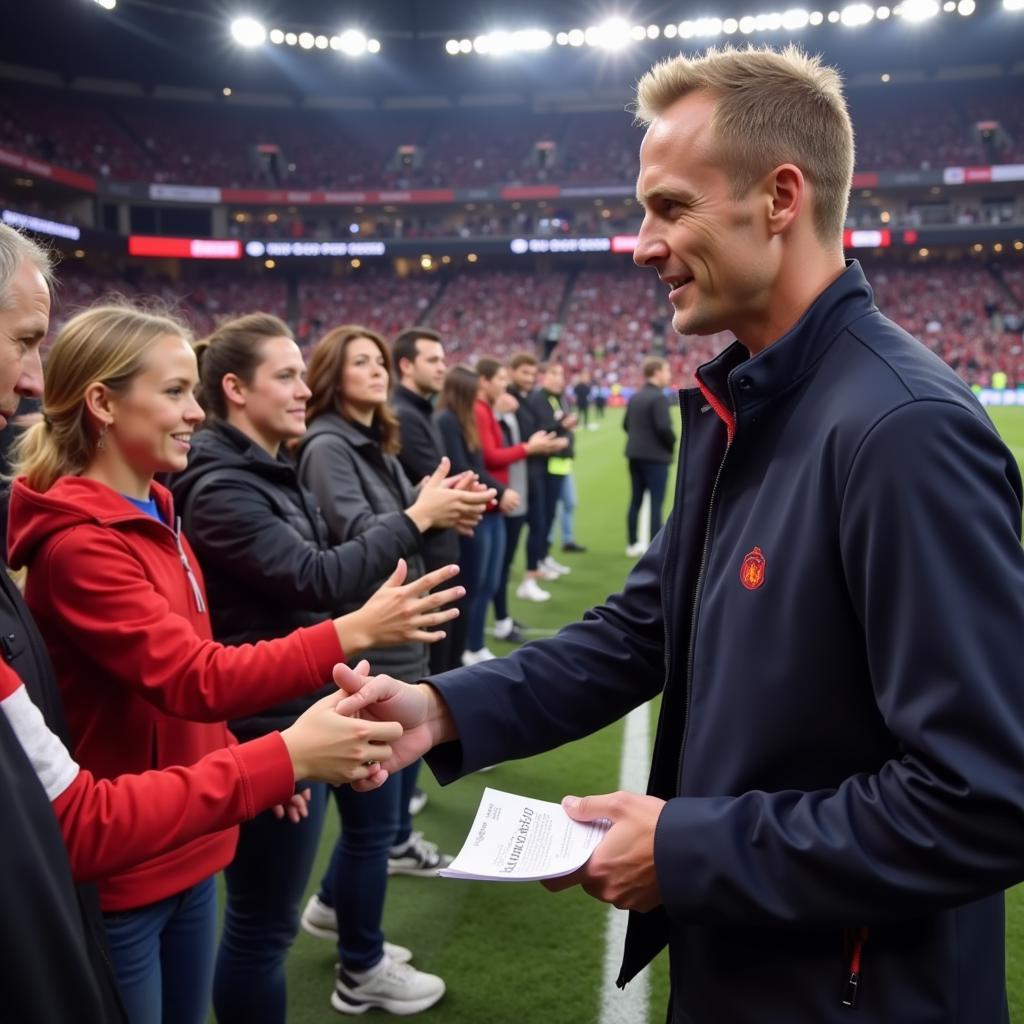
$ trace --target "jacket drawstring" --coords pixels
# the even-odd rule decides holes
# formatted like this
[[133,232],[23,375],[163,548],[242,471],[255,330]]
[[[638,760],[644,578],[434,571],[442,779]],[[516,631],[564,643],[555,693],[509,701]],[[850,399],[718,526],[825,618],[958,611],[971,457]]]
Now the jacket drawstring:
[[853,942],[849,964],[849,972],[842,1000],[842,1005],[851,1008],[855,1005],[859,989],[863,948],[867,940],[869,931],[865,926],[857,931]]
[[180,559],[192,589],[197,608],[200,613],[206,612],[206,608],[198,582],[194,574],[181,541],[181,520],[178,516],[175,521],[176,525],[174,533]]

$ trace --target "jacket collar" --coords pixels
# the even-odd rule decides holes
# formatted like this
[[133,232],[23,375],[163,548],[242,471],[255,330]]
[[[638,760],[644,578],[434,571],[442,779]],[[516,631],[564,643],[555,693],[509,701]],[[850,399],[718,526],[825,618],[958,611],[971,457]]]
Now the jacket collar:
[[738,426],[754,411],[781,397],[809,371],[827,351],[839,335],[856,320],[876,310],[871,289],[858,262],[849,260],[845,271],[816,298],[792,329],[754,357],[750,357],[740,342],[733,343],[714,359],[698,368],[697,376],[706,389],[736,415]]
[[392,404],[410,406],[425,416],[430,417],[434,411],[434,406],[431,400],[423,397],[411,389],[400,384],[395,387],[392,398]]
[[303,440],[308,439],[316,434],[329,433],[340,436],[351,446],[360,448],[367,447],[375,447],[374,442],[367,435],[363,433],[341,416],[336,413],[330,412],[317,417],[310,426]]

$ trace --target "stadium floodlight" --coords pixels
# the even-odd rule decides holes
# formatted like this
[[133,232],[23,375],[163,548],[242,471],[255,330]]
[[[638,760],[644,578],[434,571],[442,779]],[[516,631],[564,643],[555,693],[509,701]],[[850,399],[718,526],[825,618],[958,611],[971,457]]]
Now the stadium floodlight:
[[655,40],[659,38],[660,34],[660,26],[653,24],[649,24],[646,29],[646,37],[651,40]]
[[381,44],[379,40],[375,38],[370,38],[367,42],[367,51],[372,54],[378,54],[381,50]]
[[519,30],[512,33],[512,45],[514,49],[521,51],[537,51],[549,48],[554,43],[554,38],[551,33],[544,29],[535,28]]
[[558,46],[566,46],[569,42],[569,32],[561,31],[556,34],[555,40]]
[[840,12],[834,10],[829,12],[827,19],[830,24],[835,24],[839,22],[841,18]]
[[756,19],[752,16],[747,15],[739,19],[739,31],[744,34],[750,34],[755,30],[756,24]]
[[717,17],[700,17],[696,22],[694,26],[695,34],[700,37],[714,37],[720,35],[723,30],[723,23],[721,19]]
[[676,37],[678,33],[678,29],[676,24],[671,24],[664,27],[663,34],[666,39],[672,39]]
[[818,11],[813,11],[809,16],[808,21],[811,26],[820,26],[824,20],[824,16],[822,12]]
[[956,0],[945,0],[942,9],[945,13],[953,13],[956,9]]
[[633,25],[630,30],[630,34],[633,41],[640,42],[646,40],[646,29],[644,25]]
[[446,52],[450,55],[456,55],[460,53],[459,41],[454,39],[448,39],[445,45]]
[[804,9],[789,9],[782,14],[782,27],[788,31],[793,31],[801,29],[807,26],[810,15],[808,11]]
[[298,37],[298,42],[300,47],[307,50],[312,49],[315,41],[313,33],[309,32],[301,32]]
[[295,46],[298,41],[298,37],[296,33],[292,32],[287,32],[285,35],[285,43],[290,46]]
[[1019,12],[1024,10],[1024,0],[1003,0],[1003,5],[1004,9],[1010,12]]
[[230,29],[231,35],[238,44],[245,47],[255,47],[260,45],[267,39],[267,32],[263,24],[251,17],[244,16],[236,18],[231,22]]
[[322,50],[328,48],[328,37],[319,33],[315,38],[315,47]]
[[971,15],[975,12],[976,8],[975,0],[959,0],[957,7],[957,12],[962,16],[966,17]]
[[679,38],[685,39],[692,38],[695,33],[695,23],[690,20],[686,20],[678,24],[678,32]]
[[278,45],[282,44],[285,39],[285,33],[279,29],[274,29],[270,31],[269,36],[271,43]]
[[368,48],[368,40],[364,33],[356,29],[347,29],[339,34],[339,43],[341,52],[348,56],[353,57],[360,56],[366,52]]
[[940,8],[937,0],[904,0],[894,11],[905,20],[916,23],[920,23],[938,15]]
[[608,19],[597,26],[588,27],[585,32],[585,41],[589,45],[610,50],[619,50],[628,46],[631,41],[631,35],[630,26],[621,18],[614,17]]
[[116,0],[95,0],[96,4],[109,12],[116,8]]
[[459,43],[459,48],[461,53],[466,54],[472,52],[473,45],[471,40],[467,38],[463,38]]
[[891,11],[889,7],[881,6],[876,9],[875,16],[877,20],[886,20],[890,17]]
[[584,30],[576,28],[569,31],[568,36],[569,45],[573,47],[579,47],[585,44],[586,36]]
[[857,3],[844,7],[841,13],[841,20],[842,24],[848,27],[859,27],[867,24],[874,19],[875,13],[874,9],[869,5],[865,3]]

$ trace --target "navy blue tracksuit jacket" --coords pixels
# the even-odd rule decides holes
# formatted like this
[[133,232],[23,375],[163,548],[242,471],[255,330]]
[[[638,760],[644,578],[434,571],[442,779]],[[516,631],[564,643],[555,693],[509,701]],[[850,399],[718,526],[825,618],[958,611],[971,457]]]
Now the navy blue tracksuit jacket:
[[[671,958],[671,1020],[677,1024],[1005,1024],[1003,889],[1024,877],[1024,703],[1019,651],[1024,635],[1024,555],[1020,546],[1021,483],[1016,463],[966,386],[935,356],[878,312],[859,266],[852,262],[787,335],[753,358],[737,343],[699,371],[700,388],[681,393],[683,424],[676,504],[668,522],[618,593],[552,638],[526,646],[509,657],[432,678],[453,713],[462,740],[437,749],[430,759],[442,782],[505,758],[526,756],[597,730],[660,692],[664,696],[648,791],[667,800],[655,837],[655,860],[664,906],[631,918],[620,983],[625,983],[667,943]],[[858,990],[850,1007],[849,975],[859,959]]]

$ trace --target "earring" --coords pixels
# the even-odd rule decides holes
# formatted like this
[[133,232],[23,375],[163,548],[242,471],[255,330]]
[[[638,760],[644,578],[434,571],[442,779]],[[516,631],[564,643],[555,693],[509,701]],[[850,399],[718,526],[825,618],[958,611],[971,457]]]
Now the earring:
[[105,444],[104,438],[109,425],[104,423],[101,427],[97,439],[96,445],[97,449],[105,449]]

